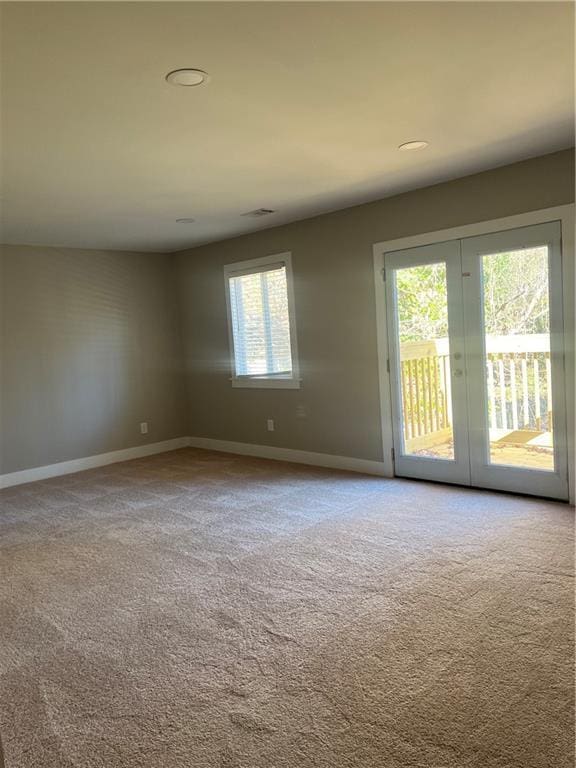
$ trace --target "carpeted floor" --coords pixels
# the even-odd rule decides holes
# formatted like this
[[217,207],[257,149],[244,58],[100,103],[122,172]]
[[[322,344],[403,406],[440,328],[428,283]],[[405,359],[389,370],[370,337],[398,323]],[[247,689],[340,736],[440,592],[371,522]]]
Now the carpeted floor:
[[573,767],[573,509],[561,504],[416,482],[382,479],[189,449],[5,490],[0,497],[0,727],[7,768],[564,768]]

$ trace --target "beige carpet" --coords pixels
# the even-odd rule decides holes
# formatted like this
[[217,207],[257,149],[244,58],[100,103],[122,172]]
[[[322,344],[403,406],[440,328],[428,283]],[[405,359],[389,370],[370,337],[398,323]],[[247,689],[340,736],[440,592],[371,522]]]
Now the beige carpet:
[[0,496],[0,727],[7,768],[360,768],[566,768],[573,765],[573,510],[565,505],[416,482],[380,479],[188,449],[7,490]]

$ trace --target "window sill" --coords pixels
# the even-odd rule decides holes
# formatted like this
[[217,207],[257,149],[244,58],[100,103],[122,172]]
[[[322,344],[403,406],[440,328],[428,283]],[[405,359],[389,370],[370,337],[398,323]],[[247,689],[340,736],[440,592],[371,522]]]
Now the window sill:
[[232,387],[234,388],[285,389],[300,389],[302,381],[298,378],[258,377],[240,377],[231,379]]

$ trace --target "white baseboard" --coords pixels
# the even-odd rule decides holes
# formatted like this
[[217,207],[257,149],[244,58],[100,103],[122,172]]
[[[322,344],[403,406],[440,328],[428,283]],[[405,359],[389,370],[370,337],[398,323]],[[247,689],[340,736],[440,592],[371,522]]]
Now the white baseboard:
[[393,476],[387,466],[382,462],[342,456],[269,446],[199,437],[190,437],[188,445],[192,447],[269,459],[343,470],[388,477]]
[[175,439],[119,450],[97,455],[33,468],[0,475],[0,488],[4,488],[94,468],[182,448],[189,445],[189,437],[180,437]]
[[383,462],[291,449],[198,437],[182,437],[164,441],[110,452],[93,456],[37,467],[0,475],[0,489],[77,472],[186,447],[193,447],[222,452],[343,470],[388,477],[392,476],[389,470]]

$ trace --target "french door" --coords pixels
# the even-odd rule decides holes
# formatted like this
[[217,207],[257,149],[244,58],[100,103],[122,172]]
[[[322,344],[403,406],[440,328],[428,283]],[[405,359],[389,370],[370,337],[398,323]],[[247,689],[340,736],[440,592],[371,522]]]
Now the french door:
[[560,223],[554,222],[386,253],[385,266],[396,475],[568,499],[568,486],[563,346]]

